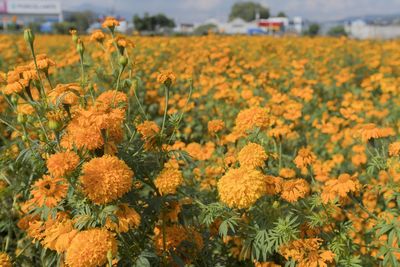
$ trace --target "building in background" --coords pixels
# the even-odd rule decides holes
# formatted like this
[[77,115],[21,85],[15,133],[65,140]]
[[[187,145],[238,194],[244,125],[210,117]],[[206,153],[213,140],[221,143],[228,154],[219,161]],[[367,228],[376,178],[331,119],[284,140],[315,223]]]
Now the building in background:
[[400,37],[400,24],[392,23],[372,23],[361,19],[357,19],[346,23],[345,25],[345,29],[349,36],[353,38],[360,39],[392,39]]
[[63,14],[61,6],[61,1],[57,0],[0,0],[0,19],[2,20],[4,29],[7,29],[7,26],[11,24],[20,25],[26,25],[30,23],[60,22],[63,21]]

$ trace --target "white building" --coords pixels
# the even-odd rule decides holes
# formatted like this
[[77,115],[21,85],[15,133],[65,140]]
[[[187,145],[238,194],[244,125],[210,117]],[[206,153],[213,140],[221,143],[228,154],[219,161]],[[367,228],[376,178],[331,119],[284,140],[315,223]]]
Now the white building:
[[362,20],[356,20],[352,21],[345,26],[345,29],[349,36],[354,38],[361,39],[391,39],[400,37],[400,25],[376,25],[368,24]]
[[61,2],[58,0],[0,0],[0,18],[3,22],[3,26],[11,22],[24,25],[34,22],[61,22],[63,19],[63,15],[61,7]]

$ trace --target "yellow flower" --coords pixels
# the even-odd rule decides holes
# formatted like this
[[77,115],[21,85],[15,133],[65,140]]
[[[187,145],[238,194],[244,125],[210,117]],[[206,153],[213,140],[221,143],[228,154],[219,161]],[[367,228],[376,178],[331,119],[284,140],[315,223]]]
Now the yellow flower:
[[31,192],[33,196],[33,200],[37,205],[41,207],[41,206],[45,205],[50,208],[57,206],[60,201],[67,195],[68,187],[68,183],[65,179],[61,178],[53,178],[47,175],[44,175],[43,178],[35,182],[33,186]]
[[50,174],[55,177],[59,177],[62,176],[67,175],[73,171],[75,170],[79,163],[79,156],[75,153],[71,151],[66,151],[68,152],[61,152],[51,155],[47,160],[46,164]]
[[78,233],[73,239],[69,247],[66,252],[65,263],[70,267],[92,267],[103,266],[108,262],[107,255],[110,251],[113,256],[115,256],[117,252],[117,243],[113,235],[108,231],[104,229],[94,228],[95,229],[86,230]]
[[225,127],[225,123],[221,120],[212,120],[208,122],[208,132],[212,135],[216,135],[214,134],[220,131]]
[[295,240],[288,244],[281,247],[280,250],[280,254],[284,256],[287,260],[291,259],[297,262],[299,267],[304,267],[315,266],[326,267],[329,265],[326,263],[333,263],[335,254],[328,250],[320,249],[321,244],[322,240],[317,238],[312,238],[308,239],[303,239]]
[[400,153],[400,143],[398,140],[397,142],[391,143],[389,146],[389,155],[392,156],[398,156]]
[[12,267],[11,258],[8,256],[9,255],[3,252],[0,252],[0,267]]
[[[165,252],[169,253],[172,252],[182,254],[180,255],[185,262],[190,263],[193,257],[202,249],[204,245],[203,240],[201,236],[198,232],[193,229],[189,228],[185,228],[179,225],[174,225],[165,227],[165,231],[158,227],[155,228],[154,244],[158,255],[162,255],[164,251],[164,242],[165,244]],[[183,242],[192,244],[188,245]]]
[[105,204],[115,200],[123,196],[123,195],[131,190],[134,172],[127,166],[125,162],[114,156],[106,155],[100,158],[95,158],[83,165],[82,169],[83,173],[79,179],[83,190],[87,197],[96,204]]
[[115,27],[120,25],[119,21],[113,17],[107,17],[103,23],[102,22],[102,27],[105,28],[109,28],[113,30]]
[[176,189],[184,182],[183,177],[181,171],[176,168],[169,167],[165,167],[157,177],[154,181],[154,183],[159,191],[162,195],[170,194],[174,194],[176,193]]
[[97,30],[93,32],[90,37],[90,41],[95,41],[100,43],[104,43],[103,42],[105,38],[105,34],[100,30]]
[[295,159],[294,160],[295,165],[296,163],[297,168],[301,169],[313,164],[316,160],[316,157],[309,147],[304,147],[306,148],[301,148],[298,152],[298,153]]
[[220,198],[222,202],[226,203],[229,207],[236,208],[248,208],[252,205],[261,197],[266,194],[266,182],[265,177],[262,173],[257,170],[248,169],[244,168],[239,168],[237,169],[231,169],[218,181],[217,186]]
[[176,79],[176,75],[171,71],[163,71],[158,75],[157,80],[160,84],[164,84],[168,86],[169,86],[174,83],[175,83]]
[[250,168],[263,167],[268,157],[264,149],[261,145],[254,143],[249,143],[244,147],[242,148],[238,155],[238,159],[240,164],[242,168]]
[[133,209],[128,206],[128,204],[123,203],[125,204],[122,204],[118,205],[118,209],[115,213],[115,214],[118,219],[118,223],[113,222],[110,218],[107,218],[105,226],[107,229],[116,231],[120,233],[124,233],[129,231],[129,230],[133,228],[137,228],[140,224],[141,218],[139,214]]
[[237,117],[235,122],[236,124],[234,131],[239,133],[244,135],[247,131],[251,130],[256,127],[263,129],[267,127],[268,126],[270,121],[268,113],[268,112],[267,108],[253,107],[251,108],[240,111]]
[[310,188],[306,180],[302,179],[295,179],[293,180],[289,180],[283,181],[282,186],[282,190],[281,195],[282,199],[283,199],[289,202],[296,202],[299,198],[303,198],[309,193],[310,189]]
[[335,200],[336,197],[345,198],[349,192],[357,192],[361,187],[361,185],[357,179],[356,175],[351,176],[346,173],[339,175],[338,179],[331,179],[325,182],[321,196],[322,202],[326,204]]

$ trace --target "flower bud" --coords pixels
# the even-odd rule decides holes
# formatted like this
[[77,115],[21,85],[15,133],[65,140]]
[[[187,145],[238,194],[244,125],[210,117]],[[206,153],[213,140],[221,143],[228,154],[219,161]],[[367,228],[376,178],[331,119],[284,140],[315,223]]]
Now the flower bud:
[[18,122],[22,124],[26,122],[27,120],[26,115],[22,114],[18,114],[17,119]]
[[11,103],[15,105],[18,103],[18,96],[15,94],[14,93],[11,97]]
[[81,39],[78,39],[76,48],[78,52],[81,56],[83,55],[84,51],[85,50],[84,45]]
[[48,125],[49,129],[54,130],[55,130],[59,129],[61,125],[60,124],[58,121],[52,119],[48,121]]
[[120,56],[119,59],[119,63],[123,68],[127,66],[126,65],[128,64],[128,58],[125,56]]
[[33,45],[35,38],[34,33],[30,30],[32,29],[25,29],[24,32],[24,38],[27,43],[31,46],[33,46]]

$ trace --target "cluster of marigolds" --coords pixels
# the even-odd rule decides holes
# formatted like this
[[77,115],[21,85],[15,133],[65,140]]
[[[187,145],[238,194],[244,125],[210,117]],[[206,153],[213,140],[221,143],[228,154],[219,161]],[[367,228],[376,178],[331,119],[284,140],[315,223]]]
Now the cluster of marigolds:
[[[26,29],[23,37],[2,36],[1,67],[9,71],[1,73],[0,124],[2,135],[0,142],[0,239],[1,243],[0,266],[66,266],[73,267],[118,266],[395,266],[400,263],[400,144],[398,140],[400,103],[400,43],[395,41],[378,42],[322,38],[221,37],[215,36],[176,38],[120,36],[114,30],[119,24],[115,18],[106,18],[102,30],[95,31],[90,37],[80,37],[75,30],[68,36],[36,36]],[[283,224],[287,217],[291,223]]]

